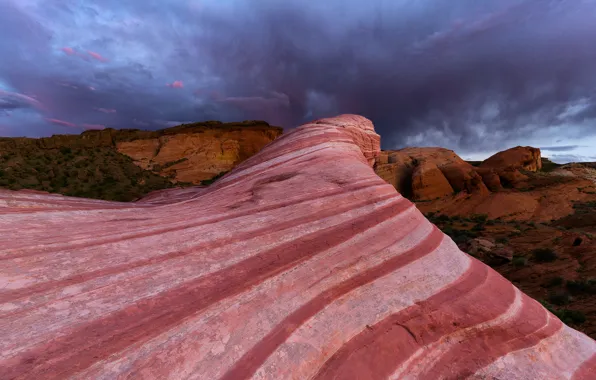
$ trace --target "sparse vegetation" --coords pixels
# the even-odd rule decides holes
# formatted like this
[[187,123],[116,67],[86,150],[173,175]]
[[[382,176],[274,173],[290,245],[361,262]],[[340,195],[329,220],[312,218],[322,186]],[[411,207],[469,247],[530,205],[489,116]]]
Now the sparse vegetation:
[[516,267],[523,267],[527,265],[528,261],[526,257],[520,256],[514,256],[512,260],[512,265]]
[[548,159],[543,157],[541,160],[542,162],[542,167],[541,171],[544,172],[550,172],[559,167],[562,166],[562,165],[555,163]]
[[555,261],[558,257],[557,253],[552,249],[550,248],[539,248],[532,251],[533,258],[538,262],[543,263]]
[[558,310],[554,308],[551,304],[546,301],[542,300],[541,303],[545,308],[559,318],[563,322],[567,324],[573,324],[580,325],[586,321],[586,317],[584,313],[580,311],[576,310],[564,309]]
[[221,172],[214,177],[208,180],[205,180],[201,181],[201,184],[204,185],[209,185],[213,183],[223,176],[229,172],[227,171],[223,171],[225,172]]
[[564,280],[562,277],[558,276],[551,278],[544,283],[544,287],[545,287],[549,288],[563,285],[564,281]]
[[596,294],[596,279],[585,280],[587,279],[577,280],[567,281],[566,288],[573,294],[585,293],[590,294]]
[[563,290],[557,290],[549,293],[548,298],[549,303],[553,304],[554,305],[564,305],[568,304],[571,300],[571,298],[570,294]]
[[0,159],[0,187],[4,187],[12,190],[29,189],[59,193],[70,196],[119,201],[132,201],[154,190],[169,188],[174,186],[169,180],[153,173],[142,169],[133,163],[130,157],[121,154],[109,147],[97,148],[93,149],[63,147],[58,149],[33,149],[21,148],[17,151],[2,155]]

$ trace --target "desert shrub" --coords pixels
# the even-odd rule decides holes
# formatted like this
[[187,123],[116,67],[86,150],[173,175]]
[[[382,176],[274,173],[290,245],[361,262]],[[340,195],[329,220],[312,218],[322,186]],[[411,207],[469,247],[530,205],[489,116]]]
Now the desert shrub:
[[506,237],[500,237],[496,239],[496,243],[501,244],[507,244],[509,241],[510,240]]
[[586,321],[586,317],[584,313],[580,311],[574,310],[564,309],[556,312],[555,311],[555,315],[565,323],[568,324],[572,323],[577,324],[581,324]]
[[[201,181],[201,184],[204,185],[209,185],[213,183],[223,176],[229,172],[227,171],[223,171],[225,172],[221,172],[215,176],[208,180],[205,180]],[[447,216],[447,220],[449,219]]]
[[72,153],[72,152],[71,148],[67,147],[63,147],[61,148],[60,149],[60,153],[64,155],[68,155]]
[[590,279],[592,280],[581,280],[573,281],[575,280],[567,281],[566,286],[569,291],[576,294],[581,293],[596,294],[596,280]]
[[484,214],[475,214],[477,215],[473,215],[471,219],[475,222],[479,223],[483,223],[487,221],[488,219],[488,215]]
[[527,258],[521,256],[517,256],[512,258],[512,265],[516,267],[521,267],[526,266],[528,261]]
[[439,215],[434,218],[436,221],[437,222],[446,222],[450,220],[449,216],[444,214],[440,214],[442,215]]
[[484,223],[487,225],[492,226],[496,224],[494,220],[488,220]]
[[484,224],[480,223],[477,223],[472,229],[472,231],[481,231],[485,230],[485,228]]
[[558,257],[558,256],[554,250],[550,248],[540,248],[532,251],[532,254],[535,260],[539,262],[550,262],[555,261]]
[[556,291],[550,292],[548,296],[548,300],[551,304],[556,305],[564,305],[570,302],[571,298],[570,294],[565,291],[559,290],[560,291]]
[[544,283],[544,286],[549,288],[562,285],[564,283],[564,279],[562,277],[558,276],[551,278]]

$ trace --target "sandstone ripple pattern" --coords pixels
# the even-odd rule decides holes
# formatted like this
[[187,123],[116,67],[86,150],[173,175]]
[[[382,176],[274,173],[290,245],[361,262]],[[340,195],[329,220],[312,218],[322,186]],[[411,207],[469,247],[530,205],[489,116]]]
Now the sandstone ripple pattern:
[[369,120],[355,114],[314,121],[285,134],[207,188],[166,190],[134,203],[109,202],[31,192],[0,191],[0,379],[534,379],[593,379],[596,368],[596,342],[567,326],[493,270],[463,252],[391,186],[377,176],[372,168],[379,155],[380,139]]

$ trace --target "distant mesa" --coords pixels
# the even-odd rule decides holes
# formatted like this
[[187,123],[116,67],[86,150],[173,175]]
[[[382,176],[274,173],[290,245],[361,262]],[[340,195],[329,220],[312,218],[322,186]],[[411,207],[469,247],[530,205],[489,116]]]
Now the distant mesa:
[[0,186],[15,190],[26,188],[69,195],[110,200],[130,201],[139,198],[151,191],[177,186],[200,185],[219,177],[256,153],[283,133],[283,128],[271,126],[267,122],[250,120],[242,122],[226,123],[215,121],[187,124],[156,131],[145,131],[137,129],[116,130],[109,128],[101,130],[89,130],[77,135],[56,135],[46,138],[0,138]]

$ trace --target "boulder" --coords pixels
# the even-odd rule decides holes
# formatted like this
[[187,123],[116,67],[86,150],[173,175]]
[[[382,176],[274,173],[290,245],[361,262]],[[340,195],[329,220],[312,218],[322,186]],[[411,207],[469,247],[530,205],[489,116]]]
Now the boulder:
[[468,253],[480,259],[484,262],[490,265],[497,265],[509,262],[513,259],[513,255],[514,253],[512,249],[501,244],[496,244],[491,240],[483,238],[477,238],[471,240],[468,244]]
[[541,152],[540,149],[531,147],[523,147],[519,146],[498,153],[490,157],[481,163],[480,168],[491,168],[499,171],[507,169],[512,169],[525,170],[535,172],[542,168]]

